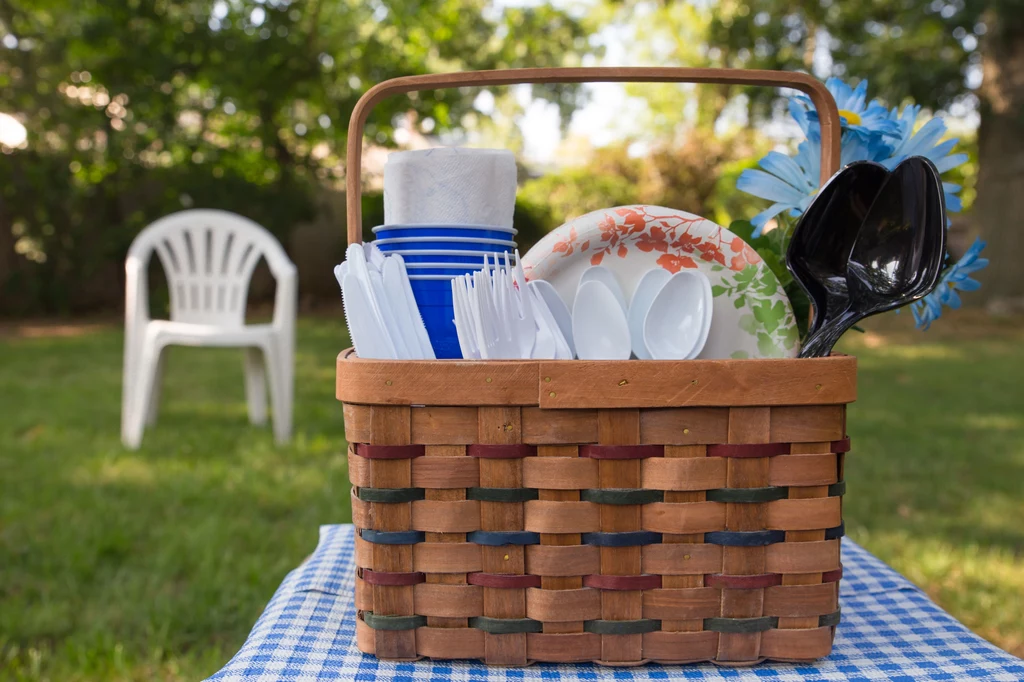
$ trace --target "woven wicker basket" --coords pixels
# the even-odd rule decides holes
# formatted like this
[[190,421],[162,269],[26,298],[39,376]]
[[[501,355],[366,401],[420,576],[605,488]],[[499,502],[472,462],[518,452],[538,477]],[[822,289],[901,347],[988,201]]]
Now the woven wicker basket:
[[[361,650],[387,659],[481,659],[490,664],[590,661],[611,665],[708,661],[738,665],[769,659],[805,661],[828,655],[839,618],[838,593],[845,438],[845,405],[855,399],[856,360],[845,355],[819,359],[658,361],[366,361],[345,350],[337,361],[337,396],[344,404],[356,541],[357,642]],[[527,82],[676,81],[785,85],[809,92],[822,117],[822,177],[831,176],[838,158],[838,117],[833,100],[819,83],[802,74],[682,69],[534,69],[408,77],[371,88],[357,106],[349,129],[349,240],[359,240],[359,173],[362,128],[371,105],[390,94],[433,88]]]

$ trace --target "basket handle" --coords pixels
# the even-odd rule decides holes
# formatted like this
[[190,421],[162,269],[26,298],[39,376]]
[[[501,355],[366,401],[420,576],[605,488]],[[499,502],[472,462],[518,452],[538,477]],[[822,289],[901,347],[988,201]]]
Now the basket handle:
[[840,155],[840,124],[837,105],[824,84],[808,74],[797,72],[761,70],[669,67],[559,67],[474,71],[408,76],[391,79],[376,85],[363,94],[352,111],[348,130],[346,177],[347,227],[349,244],[361,242],[361,171],[362,141],[366,119],[374,106],[386,97],[409,92],[471,86],[498,86],[533,83],[644,82],[714,83],[737,85],[758,85],[793,88],[808,94],[819,116],[821,133],[820,181],[821,185],[838,170]]

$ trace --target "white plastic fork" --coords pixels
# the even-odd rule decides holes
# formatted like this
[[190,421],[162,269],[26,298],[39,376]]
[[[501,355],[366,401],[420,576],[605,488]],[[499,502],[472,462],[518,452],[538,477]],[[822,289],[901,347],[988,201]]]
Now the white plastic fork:
[[469,289],[466,279],[462,277],[454,277],[451,282],[453,295],[453,303],[455,318],[454,320],[462,354],[464,359],[480,359],[481,355],[477,343],[476,332],[472,315],[469,309],[468,296]]
[[[511,325],[514,339],[519,351],[519,357],[525,359],[534,357],[533,352],[536,340],[537,330],[529,295],[525,286],[525,276],[521,275],[522,270],[519,264],[518,249],[515,253],[515,268],[510,265],[508,251],[504,255],[504,276],[502,280],[513,303],[510,305]],[[521,283],[517,286],[517,275]]]

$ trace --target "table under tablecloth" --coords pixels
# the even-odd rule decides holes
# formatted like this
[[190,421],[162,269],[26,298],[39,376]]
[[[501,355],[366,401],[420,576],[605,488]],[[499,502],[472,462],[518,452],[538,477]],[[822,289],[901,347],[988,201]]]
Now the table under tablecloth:
[[577,680],[767,680],[786,681],[883,680],[918,681],[979,679],[1020,682],[1024,679],[1024,662],[979,638],[931,601],[922,591],[848,538],[841,541],[844,572],[840,590],[841,619],[831,656],[810,664],[767,663],[748,668],[726,668],[709,664],[678,666],[651,665],[628,668],[613,668],[587,664],[538,664],[523,668],[488,667],[479,662],[423,661],[408,663],[381,661],[360,652],[355,643],[353,525],[333,525],[321,527],[319,545],[310,559],[287,576],[241,649],[222,670],[209,679],[218,682],[311,682],[315,680],[338,680],[406,682],[471,682]]

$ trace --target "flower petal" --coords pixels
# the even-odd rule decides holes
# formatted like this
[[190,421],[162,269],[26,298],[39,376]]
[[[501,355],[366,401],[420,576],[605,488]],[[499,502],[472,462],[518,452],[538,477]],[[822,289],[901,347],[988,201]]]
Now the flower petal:
[[782,202],[788,205],[797,205],[804,195],[795,188],[787,184],[778,178],[763,171],[752,169],[746,169],[740,174],[735,186],[741,191],[766,199],[777,202]]

